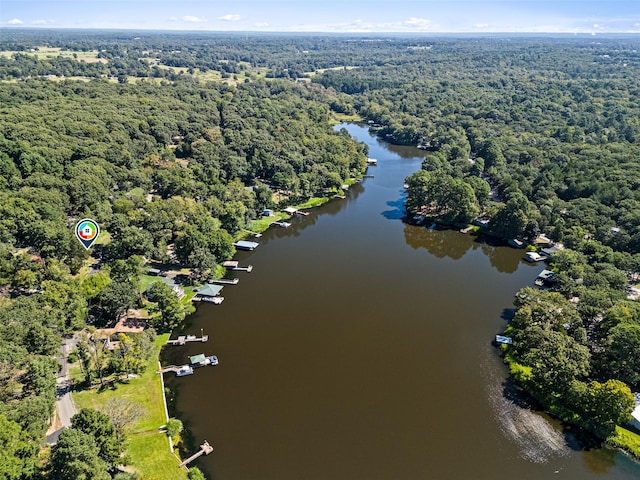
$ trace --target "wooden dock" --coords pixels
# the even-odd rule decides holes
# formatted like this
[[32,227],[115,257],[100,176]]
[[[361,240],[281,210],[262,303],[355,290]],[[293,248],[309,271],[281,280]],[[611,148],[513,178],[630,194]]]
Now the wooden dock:
[[235,285],[239,283],[239,278],[227,279],[221,278],[223,279],[215,279],[211,280],[211,283],[215,284],[228,285]]
[[175,365],[171,365],[164,367],[160,370],[155,373],[161,374],[160,373],[164,374],[165,373],[172,372],[177,374],[181,371],[183,371],[190,365],[183,365],[179,366]]
[[261,233],[255,232],[252,231],[247,229],[244,229],[242,230],[247,232],[256,238],[260,238],[262,235]]
[[201,446],[200,444],[200,450],[190,457],[179,464],[179,468],[184,467],[196,459],[203,455],[208,455],[213,452],[213,447],[205,440]]
[[240,267],[238,261],[224,261],[223,266],[228,270],[240,271],[244,271],[249,273],[253,270],[253,266],[250,265],[246,267]]
[[167,345],[171,345],[178,346],[184,345],[189,342],[208,342],[208,335],[204,335],[200,337],[193,335],[188,335],[186,336],[180,336],[176,339],[170,340],[167,341]]

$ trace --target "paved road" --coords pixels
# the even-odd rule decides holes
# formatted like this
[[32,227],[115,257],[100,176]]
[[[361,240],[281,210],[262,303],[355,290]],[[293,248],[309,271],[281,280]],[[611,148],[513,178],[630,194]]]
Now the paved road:
[[75,347],[77,343],[77,339],[73,337],[63,341],[58,359],[60,370],[57,376],[56,409],[57,415],[60,420],[62,427],[47,436],[47,443],[52,444],[56,442],[61,432],[66,428],[71,427],[71,418],[76,412],[75,406],[71,397],[71,382],[68,373],[68,365],[67,358],[69,354]]

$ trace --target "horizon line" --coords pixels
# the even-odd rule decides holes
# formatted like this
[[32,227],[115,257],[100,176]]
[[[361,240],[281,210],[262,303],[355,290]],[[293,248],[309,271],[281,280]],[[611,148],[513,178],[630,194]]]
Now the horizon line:
[[491,30],[431,31],[399,31],[395,30],[383,31],[337,31],[315,30],[224,30],[190,29],[146,28],[122,27],[71,27],[67,26],[61,27],[50,25],[45,27],[24,25],[0,25],[0,35],[9,30],[48,31],[52,30],[61,31],[65,30],[72,31],[112,31],[145,32],[188,33],[237,34],[313,34],[346,35],[384,35],[388,34],[401,35],[417,35],[421,36],[436,35],[454,35],[458,34],[469,35],[497,35],[501,34],[508,35],[514,34],[523,35],[574,35],[592,36],[615,35],[640,35],[640,31],[600,31],[596,32],[590,31],[537,31],[515,30],[511,31],[499,30]]

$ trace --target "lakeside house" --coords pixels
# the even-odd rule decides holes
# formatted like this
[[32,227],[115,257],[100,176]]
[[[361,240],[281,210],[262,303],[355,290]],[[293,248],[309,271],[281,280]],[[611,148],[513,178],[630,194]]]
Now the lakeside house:
[[538,276],[535,281],[535,285],[541,286],[553,283],[555,282],[555,279],[556,273],[552,271],[545,269],[538,275]]
[[561,244],[559,243],[552,246],[545,248],[540,249],[540,254],[547,258],[547,259],[552,257],[551,256],[563,250],[564,248],[565,247]]
[[153,296],[151,292],[151,288],[154,283],[160,282],[164,283],[170,287],[171,289],[180,299],[184,297],[185,293],[183,289],[176,283],[174,279],[167,277],[161,277],[157,282],[153,282],[146,286],[146,295],[149,300],[153,302]]

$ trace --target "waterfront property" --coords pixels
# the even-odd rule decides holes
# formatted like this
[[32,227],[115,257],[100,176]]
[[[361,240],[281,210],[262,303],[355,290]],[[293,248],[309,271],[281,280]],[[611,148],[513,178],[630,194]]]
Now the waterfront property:
[[549,258],[554,254],[564,249],[564,246],[561,244],[556,244],[550,247],[541,249],[540,253],[547,258]]
[[555,280],[556,273],[552,271],[545,269],[544,269],[538,276],[535,281],[536,286],[541,286],[549,284],[554,282]]
[[207,283],[200,288],[196,293],[192,299],[192,301],[202,301],[217,304],[221,304],[224,298],[218,296],[222,290],[224,286]]
[[[167,277],[163,277],[157,281],[161,281],[170,287],[173,292],[179,297],[177,298],[183,298],[185,294],[184,290],[177,284],[174,279]],[[153,302],[153,296],[150,290],[151,290],[152,285],[157,282],[153,282],[147,285],[146,291],[146,295],[149,300]]]

